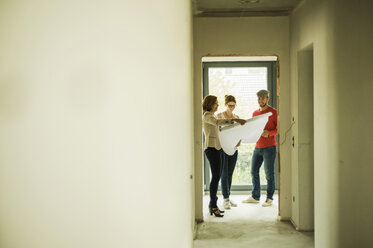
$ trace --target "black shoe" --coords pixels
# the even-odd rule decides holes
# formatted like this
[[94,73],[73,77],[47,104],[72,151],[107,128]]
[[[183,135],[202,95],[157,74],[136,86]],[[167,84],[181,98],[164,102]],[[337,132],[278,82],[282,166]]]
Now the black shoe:
[[[224,213],[226,211],[222,210],[221,210],[217,207],[215,207],[219,209],[220,213]],[[209,203],[209,208],[211,211],[211,207]]]
[[215,217],[222,217],[225,216],[221,214],[222,212],[218,209],[220,208],[209,208],[210,215],[212,216],[214,213]]

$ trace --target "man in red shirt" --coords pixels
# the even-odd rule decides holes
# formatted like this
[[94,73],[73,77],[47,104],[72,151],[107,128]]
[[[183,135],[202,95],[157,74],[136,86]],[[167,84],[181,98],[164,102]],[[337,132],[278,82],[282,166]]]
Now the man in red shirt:
[[252,196],[242,202],[247,203],[259,203],[261,190],[260,183],[259,171],[262,164],[264,161],[264,166],[267,182],[267,197],[266,201],[261,205],[265,207],[272,205],[274,190],[275,192],[274,168],[274,164],[277,152],[275,135],[277,135],[277,110],[274,108],[268,105],[269,97],[269,92],[266,90],[261,90],[257,93],[258,99],[258,103],[260,108],[253,113],[253,117],[259,115],[267,113],[272,111],[272,114],[269,119],[260,138],[257,142],[252,156],[251,167],[251,171],[252,181],[253,185]]

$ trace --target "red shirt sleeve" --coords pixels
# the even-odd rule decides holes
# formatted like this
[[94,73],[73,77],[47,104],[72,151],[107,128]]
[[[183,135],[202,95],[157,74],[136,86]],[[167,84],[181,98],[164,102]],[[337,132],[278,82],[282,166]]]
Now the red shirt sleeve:
[[270,118],[272,122],[271,124],[272,128],[273,129],[268,129],[269,133],[269,136],[274,136],[278,134],[277,125],[277,112],[276,110],[272,110],[274,111],[270,111],[272,112],[272,116]]
[[253,116],[253,117],[266,113],[271,112],[272,114],[273,115],[269,116],[268,121],[264,128],[264,130],[270,131],[269,132],[269,137],[265,138],[262,135],[256,143],[256,148],[263,148],[271,146],[277,146],[275,137],[278,133],[277,126],[277,110],[271,107],[269,107],[269,108],[262,112],[259,110],[254,111]]
[[269,136],[274,136],[278,134],[277,125],[277,112],[275,109],[273,112],[272,110],[272,115],[273,119],[274,129],[270,130],[268,130],[269,132]]
[[268,130],[269,132],[269,136],[273,136],[277,135],[278,131],[277,133],[277,128],[273,130]]

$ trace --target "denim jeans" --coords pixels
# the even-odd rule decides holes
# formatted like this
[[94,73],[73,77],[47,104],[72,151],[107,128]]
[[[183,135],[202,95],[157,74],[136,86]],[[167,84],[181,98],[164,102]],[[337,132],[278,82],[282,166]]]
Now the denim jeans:
[[213,208],[217,208],[217,201],[218,197],[217,196],[217,192],[221,174],[222,158],[222,150],[217,150],[214,148],[208,147],[205,151],[206,156],[209,161],[212,177],[211,176],[210,187],[210,202],[209,207]]
[[227,154],[223,151],[222,154],[222,165],[221,182],[221,186],[224,199],[228,199],[230,195],[230,191],[232,182],[232,176],[235,168],[238,155],[238,151],[237,151],[231,156]]
[[266,176],[267,184],[267,198],[273,199],[273,195],[275,190],[274,169],[274,164],[277,152],[276,146],[272,146],[264,148],[255,148],[252,156],[251,173],[253,186],[252,195],[253,199],[259,200],[261,191],[260,182],[259,171],[261,166],[264,160],[264,167]]

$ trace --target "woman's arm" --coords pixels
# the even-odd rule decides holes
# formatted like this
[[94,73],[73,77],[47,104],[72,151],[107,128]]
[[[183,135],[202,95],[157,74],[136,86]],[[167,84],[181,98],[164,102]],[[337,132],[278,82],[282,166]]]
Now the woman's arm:
[[203,118],[203,120],[207,123],[212,124],[210,125],[220,126],[224,126],[234,124],[232,123],[237,122],[241,124],[242,125],[246,123],[246,121],[242,119],[237,118],[233,119],[220,119],[214,118],[216,117],[211,114],[205,114]]
[[205,122],[212,125],[217,126],[222,126],[234,124],[233,119],[218,119],[213,115],[209,113],[206,113],[203,118],[204,122]]

